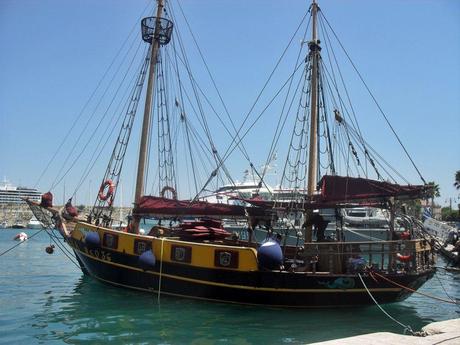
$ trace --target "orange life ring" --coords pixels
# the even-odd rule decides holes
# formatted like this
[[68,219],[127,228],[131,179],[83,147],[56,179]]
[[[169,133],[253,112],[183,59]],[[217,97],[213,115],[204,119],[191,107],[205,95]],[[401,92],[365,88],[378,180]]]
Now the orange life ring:
[[397,253],[396,256],[397,260],[403,262],[408,262],[412,259],[412,255],[403,255],[399,253]]
[[[113,194],[115,189],[115,185],[111,179],[108,179],[102,183],[100,189],[99,188],[98,198],[102,201],[108,201],[109,207],[113,202]],[[104,193],[107,187],[107,191],[104,195]]]
[[160,195],[163,199],[165,196],[166,192],[168,192],[172,193],[173,198],[171,199],[177,200],[177,193],[175,189],[173,187],[169,186],[164,186],[166,187],[163,187],[160,193]]

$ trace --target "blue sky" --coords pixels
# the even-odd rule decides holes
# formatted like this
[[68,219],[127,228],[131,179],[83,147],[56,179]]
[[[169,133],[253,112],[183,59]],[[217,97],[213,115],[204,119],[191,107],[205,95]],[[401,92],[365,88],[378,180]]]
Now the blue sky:
[[[90,0],[74,1],[42,0],[1,0],[0,5],[0,127],[0,177],[5,177],[15,184],[33,186],[72,123],[77,116],[126,37],[136,23],[142,12],[151,1]],[[396,0],[376,1],[352,0],[347,1],[323,0],[318,3],[327,19],[331,23],[426,179],[440,184],[442,197],[437,202],[444,204],[459,195],[453,186],[455,171],[460,168],[460,2],[455,0]],[[241,0],[197,0],[181,2],[219,88],[236,123],[241,122],[308,6],[309,1]],[[415,172],[395,154],[396,146],[388,140],[389,133],[380,122],[368,121],[365,116],[363,122],[368,131],[367,135],[383,155],[393,161],[413,183],[421,183]],[[100,170],[96,169],[83,184],[77,195],[79,202],[87,203],[90,192],[95,198],[96,181],[100,181]],[[123,202],[127,206],[131,197],[135,159],[126,167]],[[36,187],[43,191],[48,190],[60,166],[55,163]],[[267,144],[259,140],[249,144],[251,157],[266,156]],[[67,191],[74,189],[76,177],[69,175],[54,190],[60,201],[65,182]],[[236,179],[241,179],[246,164],[235,158],[231,165]],[[266,127],[273,122],[266,119],[257,133],[265,138]],[[362,101],[364,112],[377,112]],[[352,80],[349,89],[358,86],[358,80]],[[362,94],[358,92],[354,103],[360,103]],[[290,70],[282,65],[280,75]],[[275,81],[282,81],[284,77],[276,76]]]

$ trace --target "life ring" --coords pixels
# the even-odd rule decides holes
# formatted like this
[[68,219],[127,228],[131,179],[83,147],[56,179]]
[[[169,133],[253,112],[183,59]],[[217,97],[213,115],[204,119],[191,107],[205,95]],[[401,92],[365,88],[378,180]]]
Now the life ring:
[[403,255],[399,253],[397,253],[396,256],[397,260],[403,262],[407,262],[411,261],[412,257],[412,255]]
[[[109,207],[113,202],[113,194],[115,189],[115,185],[111,179],[108,179],[101,184],[98,195],[99,200],[104,201],[108,201]],[[105,191],[107,187],[107,191],[108,192],[104,193]]]
[[169,186],[164,186],[166,187],[163,187],[160,193],[160,195],[162,198],[166,198],[165,197],[166,192],[170,192],[172,195],[172,199],[177,200],[177,193],[175,189],[173,187]]

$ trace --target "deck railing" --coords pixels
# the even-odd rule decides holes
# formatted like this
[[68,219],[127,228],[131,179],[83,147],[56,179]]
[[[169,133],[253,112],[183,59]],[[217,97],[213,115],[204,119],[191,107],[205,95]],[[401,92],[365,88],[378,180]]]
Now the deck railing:
[[378,271],[393,272],[414,272],[427,269],[434,264],[434,254],[431,244],[427,241],[423,239],[417,239],[415,240],[392,241],[370,242],[321,242],[305,243],[303,252],[299,255],[306,264],[308,271],[326,271],[332,273],[354,273],[370,268]]

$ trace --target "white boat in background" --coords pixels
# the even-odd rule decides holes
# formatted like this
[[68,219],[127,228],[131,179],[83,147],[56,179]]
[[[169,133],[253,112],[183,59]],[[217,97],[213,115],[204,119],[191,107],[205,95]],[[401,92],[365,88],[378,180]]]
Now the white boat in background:
[[343,220],[346,225],[358,228],[372,228],[389,229],[389,216],[385,214],[383,210],[377,208],[369,207],[359,207],[361,208],[345,209],[343,211]]
[[424,220],[423,225],[425,233],[434,239],[437,243],[437,251],[446,258],[452,266],[460,266],[460,258],[459,254],[460,250],[460,230],[457,228],[433,218],[431,218],[431,213],[429,209],[425,209],[423,216]]
[[26,226],[26,228],[33,229],[39,229],[43,228],[43,226],[40,221],[39,222],[35,216],[34,215],[29,221]]
[[11,228],[16,229],[24,229],[26,226],[20,221],[16,221],[11,227]]
[[425,231],[431,236],[436,238],[439,242],[444,243],[447,241],[451,240],[451,238],[455,233],[459,233],[457,229],[443,222],[437,220],[433,218],[426,218],[423,223]]

